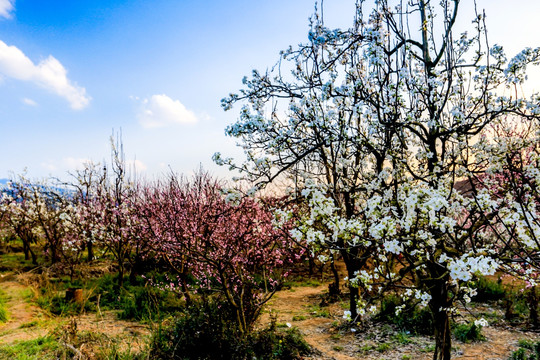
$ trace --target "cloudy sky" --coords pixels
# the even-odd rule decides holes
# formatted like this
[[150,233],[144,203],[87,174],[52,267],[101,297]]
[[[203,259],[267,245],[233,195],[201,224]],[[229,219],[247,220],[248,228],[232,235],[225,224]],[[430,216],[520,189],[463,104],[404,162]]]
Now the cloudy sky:
[[[99,162],[109,159],[109,138],[114,130],[122,130],[126,158],[148,177],[158,176],[170,169],[187,174],[200,165],[223,177],[226,171],[213,165],[211,157],[217,150],[228,156],[240,156],[241,152],[224,135],[224,127],[235,120],[237,111],[222,112],[219,99],[241,88],[241,78],[255,69],[264,70],[276,62],[280,50],[307,40],[308,19],[314,8],[314,0],[99,0],[0,0],[0,179],[21,173],[26,167],[29,177],[64,176],[88,160]],[[540,46],[536,17],[540,14],[540,3],[536,0],[515,0],[510,7],[507,0],[477,0],[477,8],[486,10],[490,42],[502,44],[510,55],[525,46]],[[351,24],[354,0],[324,0],[325,24],[330,27],[347,27]],[[462,0],[461,26],[466,27],[473,16],[472,0]]]

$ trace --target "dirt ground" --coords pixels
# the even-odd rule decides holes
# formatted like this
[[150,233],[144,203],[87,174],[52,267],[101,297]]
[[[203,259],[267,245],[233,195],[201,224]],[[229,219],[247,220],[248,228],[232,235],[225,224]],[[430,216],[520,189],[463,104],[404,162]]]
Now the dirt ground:
[[[260,320],[260,326],[266,326],[274,317],[278,325],[297,327],[315,351],[307,359],[338,360],[363,359],[368,360],[401,360],[405,358],[423,360],[432,359],[433,338],[425,336],[411,336],[405,341],[396,340],[396,330],[385,324],[375,324],[356,329],[343,326],[342,315],[347,303],[346,298],[328,305],[321,306],[321,295],[328,289],[328,283],[313,286],[295,286],[276,293],[267,306]],[[114,312],[92,313],[69,318],[53,317],[29,301],[32,295],[30,286],[22,276],[5,275],[0,278],[0,287],[7,296],[7,306],[10,316],[9,321],[0,325],[0,346],[53,334],[61,339],[60,343],[67,347],[74,346],[90,360],[103,347],[115,346],[121,349],[130,349],[136,352],[147,344],[150,334],[150,327],[134,322],[118,320]],[[540,340],[540,333],[524,331],[502,324],[488,327],[482,329],[487,341],[466,344],[457,341],[453,342],[453,359],[507,360],[512,351],[517,349],[518,339]],[[478,307],[475,311],[492,312],[496,309]]]
[[69,348],[75,348],[83,354],[85,358],[92,359],[94,355],[106,348],[116,347],[120,351],[130,350],[135,353],[144,348],[150,336],[150,330],[148,326],[135,322],[118,320],[115,312],[111,311],[101,312],[97,314],[84,314],[68,318],[56,317],[49,314],[28,300],[32,297],[33,288],[27,283],[27,278],[23,275],[2,275],[0,279],[0,287],[7,297],[6,305],[9,315],[9,320],[5,323],[0,325],[0,345],[11,345],[18,342],[30,340],[49,335],[53,335],[60,338],[60,344]]
[[[425,360],[432,359],[432,354],[433,339],[425,336],[411,336],[408,344],[400,343],[392,339],[396,332],[387,325],[376,324],[362,329],[349,329],[345,330],[337,324],[343,324],[342,318],[345,302],[338,302],[325,307],[318,306],[321,301],[321,294],[328,289],[327,283],[316,287],[294,287],[290,290],[277,293],[268,306],[268,310],[262,317],[261,322],[266,323],[270,321],[270,316],[276,316],[278,324],[289,324],[298,328],[305,337],[306,341],[315,349],[316,353],[309,358],[328,360],[332,359],[339,360],[361,359],[370,360],[401,360],[406,354],[412,359]],[[518,339],[540,340],[540,334],[535,332],[517,330],[510,327],[500,327],[490,326],[482,329],[487,341],[466,344],[457,341],[453,343],[453,359],[502,360],[507,360],[513,350],[517,350]],[[389,346],[379,346],[386,343]]]

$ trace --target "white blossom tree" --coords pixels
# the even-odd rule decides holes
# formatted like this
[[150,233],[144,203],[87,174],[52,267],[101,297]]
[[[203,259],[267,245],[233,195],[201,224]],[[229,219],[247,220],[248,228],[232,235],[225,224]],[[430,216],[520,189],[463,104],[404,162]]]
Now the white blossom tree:
[[319,15],[313,15],[308,42],[282,52],[279,62],[264,74],[254,70],[251,78],[244,78],[245,88],[222,101],[226,111],[236,103],[243,103],[239,120],[227,128],[226,133],[238,139],[246,154],[246,161],[239,164],[216,153],[214,161],[238,170],[260,187],[286,176],[303,186],[302,195],[311,208],[292,235],[317,247],[340,253],[347,267],[350,292],[350,309],[346,316],[358,321],[369,310],[376,311],[375,300],[378,294],[393,290],[431,309],[434,318],[436,345],[434,359],[451,359],[450,317],[457,299],[469,300],[474,291],[469,284],[477,274],[494,274],[503,257],[492,233],[499,209],[489,186],[464,192],[455,185],[470,183],[487,169],[485,159],[492,156],[492,149],[481,135],[487,126],[503,119],[538,120],[538,95],[526,100],[505,94],[526,80],[526,65],[540,62],[540,49],[527,49],[508,61],[500,45],[488,46],[483,14],[471,14],[474,26],[471,33],[456,34],[453,28],[458,15],[459,0],[430,1],[426,0],[397,1],[377,0],[371,12],[365,12],[366,2],[358,1],[353,25],[349,30],[327,29]]

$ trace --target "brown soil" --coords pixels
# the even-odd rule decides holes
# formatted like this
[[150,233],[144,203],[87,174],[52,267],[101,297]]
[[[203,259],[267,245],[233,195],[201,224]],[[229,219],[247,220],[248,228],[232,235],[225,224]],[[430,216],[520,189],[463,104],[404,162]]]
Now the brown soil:
[[[265,326],[274,318],[278,325],[297,327],[315,351],[307,359],[336,360],[363,359],[368,360],[402,360],[404,355],[409,355],[410,359],[427,360],[432,358],[433,339],[426,336],[412,336],[408,338],[409,343],[405,344],[396,339],[397,330],[386,324],[375,324],[354,328],[347,327],[342,317],[343,311],[347,306],[346,296],[332,303],[322,302],[329,286],[326,282],[317,286],[297,286],[278,292],[267,305],[260,321],[260,326]],[[129,350],[136,353],[146,346],[150,333],[149,327],[138,323],[118,320],[114,312],[83,314],[72,318],[54,317],[27,300],[32,294],[33,286],[26,275],[5,275],[0,278],[0,287],[7,296],[7,306],[10,318],[8,322],[0,325],[0,346],[37,338],[41,336],[54,335],[66,347],[81,353],[88,359],[92,359],[104,349],[115,347],[122,351]],[[467,344],[454,341],[453,359],[507,360],[512,351],[517,349],[518,339],[540,340],[539,333],[517,329],[509,326],[503,321],[498,321],[495,325],[482,329],[487,341]],[[473,313],[502,313],[501,309],[494,309],[487,306],[478,306],[469,310]],[[468,320],[464,317],[457,320]]]
[[0,277],[0,287],[7,297],[6,305],[9,315],[9,320],[5,323],[0,325],[0,346],[13,344],[22,341],[30,340],[49,335],[59,338],[62,345],[76,352],[80,352],[87,359],[92,359],[103,350],[115,347],[120,351],[129,351],[136,353],[143,349],[147,344],[150,333],[149,327],[136,322],[118,320],[115,311],[100,312],[96,314],[83,314],[69,318],[61,317],[55,317],[30,302],[34,289],[29,283],[28,275],[8,275]]
[[[402,360],[404,355],[409,355],[410,359],[427,360],[432,359],[433,339],[427,336],[412,336],[408,338],[411,343],[405,344],[396,340],[397,330],[386,324],[374,324],[351,329],[346,326],[342,316],[347,304],[347,298],[321,307],[322,294],[328,291],[328,283],[315,287],[295,287],[277,293],[268,305],[261,319],[261,324],[268,324],[273,316],[279,326],[290,325],[298,328],[315,352],[309,359],[338,360],[363,359],[368,360]],[[470,343],[464,343],[453,340],[453,359],[503,360],[507,360],[511,353],[518,348],[518,340],[523,339],[540,340],[540,333],[516,329],[499,320],[499,324],[482,329],[487,341]],[[492,308],[478,307],[461,312],[467,316],[459,317],[457,321],[465,321],[470,312],[477,314],[481,312],[495,312]]]

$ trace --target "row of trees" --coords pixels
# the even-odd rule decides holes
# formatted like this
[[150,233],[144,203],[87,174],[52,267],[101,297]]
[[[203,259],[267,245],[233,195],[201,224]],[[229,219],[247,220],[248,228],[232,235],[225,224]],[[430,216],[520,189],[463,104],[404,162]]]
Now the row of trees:
[[[24,177],[11,181],[0,202],[1,227],[4,237],[14,236],[22,241],[26,258],[36,264],[41,250],[52,265],[63,268],[73,276],[78,264],[98,257],[112,259],[118,274],[117,286],[122,287],[126,276],[146,275],[150,272],[166,272],[168,281],[153,284],[177,293],[189,304],[194,296],[200,297],[217,296],[234,312],[240,333],[249,333],[263,306],[280,286],[289,266],[302,252],[295,249],[288,234],[291,224],[290,220],[275,218],[272,209],[277,205],[277,200],[266,200],[239,196],[235,193],[225,194],[224,185],[201,170],[190,179],[171,174],[167,179],[149,183],[129,179],[121,148],[113,141],[111,167],[88,166],[76,174],[73,184],[51,185],[27,181]],[[274,226],[277,220],[281,223],[279,228]]]
[[484,13],[472,14],[472,31],[459,34],[454,29],[459,11],[460,0],[377,1],[373,4],[358,0],[353,25],[347,30],[327,28],[318,13],[311,18],[308,42],[281,52],[280,61],[265,73],[255,72],[244,80],[245,88],[221,101],[226,111],[239,102],[243,104],[239,120],[227,128],[227,134],[237,139],[246,152],[246,161],[239,163],[216,154],[215,161],[238,171],[260,188],[282,179],[304,190],[293,192],[309,205],[300,223],[292,233],[293,237],[327,253],[328,260],[339,253],[347,267],[350,296],[350,317],[358,321],[381,294],[393,291],[429,307],[435,320],[436,360],[450,360],[451,338],[449,315],[454,312],[456,300],[471,298],[471,281],[478,275],[490,275],[500,268],[524,276],[533,286],[538,271],[540,243],[539,184],[540,97],[536,94],[527,99],[520,96],[519,88],[526,79],[526,67],[540,63],[540,49],[526,49],[510,60],[501,46],[488,44]]

